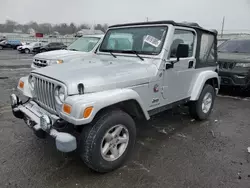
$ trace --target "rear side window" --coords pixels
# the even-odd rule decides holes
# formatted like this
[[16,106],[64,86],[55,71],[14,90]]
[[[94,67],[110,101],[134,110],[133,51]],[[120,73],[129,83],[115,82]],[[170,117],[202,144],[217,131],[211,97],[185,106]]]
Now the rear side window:
[[209,34],[202,34],[201,39],[200,53],[199,58],[201,63],[211,63],[215,61],[214,46],[214,36]]

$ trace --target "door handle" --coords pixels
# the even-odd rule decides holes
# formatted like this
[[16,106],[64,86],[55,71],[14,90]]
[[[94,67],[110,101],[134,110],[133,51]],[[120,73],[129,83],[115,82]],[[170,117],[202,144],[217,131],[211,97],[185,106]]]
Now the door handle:
[[189,61],[188,69],[189,68],[193,68],[194,61]]

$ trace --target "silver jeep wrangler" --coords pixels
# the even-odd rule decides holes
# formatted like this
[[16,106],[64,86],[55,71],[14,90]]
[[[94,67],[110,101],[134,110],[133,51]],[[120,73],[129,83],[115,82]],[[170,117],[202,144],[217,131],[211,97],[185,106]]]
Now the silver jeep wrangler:
[[14,116],[23,119],[39,138],[43,138],[47,135],[54,137],[57,149],[63,152],[79,151],[81,157],[88,167],[99,172],[108,172],[118,168],[126,161],[132,150],[136,139],[136,131],[135,118],[142,118],[149,120],[151,116],[180,104],[187,104],[190,109],[190,115],[198,120],[204,120],[210,115],[220,84],[217,71],[217,32],[213,30],[207,30],[194,23],[177,23],[173,21],[158,21],[154,22],[131,23],[111,26],[106,33],[102,42],[94,55],[84,57],[73,64],[62,64],[58,66],[51,66],[32,71],[29,76],[20,78],[18,85],[18,90],[29,99],[23,103],[16,94],[11,94],[11,104]]

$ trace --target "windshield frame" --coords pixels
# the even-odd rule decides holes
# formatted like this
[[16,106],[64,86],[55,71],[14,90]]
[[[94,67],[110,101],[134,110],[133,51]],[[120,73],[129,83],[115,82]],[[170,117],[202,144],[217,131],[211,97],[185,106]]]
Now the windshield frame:
[[[250,39],[244,39],[246,40],[238,39],[231,39],[233,40],[228,40],[224,42],[218,46],[218,52],[221,53],[235,53],[246,54],[250,54],[250,50],[249,48],[249,52],[247,52],[237,51],[237,50],[239,47],[239,45],[235,45],[235,49],[234,51],[230,50],[223,50],[223,51],[219,49],[226,47],[224,46],[229,44],[229,43],[238,43],[247,41],[249,44],[250,47]],[[230,44],[231,45],[233,44]]]
[[165,44],[167,33],[168,35],[169,29],[169,25],[167,24],[160,24],[154,25],[151,24],[147,25],[137,25],[133,26],[117,27],[108,29],[100,44],[100,45],[98,48],[98,52],[104,53],[106,54],[110,54],[110,52],[115,53],[117,53],[123,55],[135,55],[135,54],[131,52],[136,50],[114,50],[102,49],[102,45],[103,45],[106,38],[110,36],[109,32],[111,32],[114,30],[126,29],[133,28],[141,28],[158,27],[165,27],[166,31],[162,37],[164,37],[163,38],[159,52],[156,53],[147,51],[136,51],[137,54],[149,56],[157,56],[161,54]]
[[73,42],[69,45],[67,46],[66,50],[73,50],[73,48],[70,49],[69,47],[78,40],[80,41],[81,39],[86,38],[97,39],[97,41],[94,46],[90,51],[84,51],[78,50],[76,51],[83,52],[87,52],[88,53],[93,51],[97,48],[95,47],[99,45],[97,44],[101,41],[99,40],[102,40],[102,37],[96,36],[83,36],[79,38]]

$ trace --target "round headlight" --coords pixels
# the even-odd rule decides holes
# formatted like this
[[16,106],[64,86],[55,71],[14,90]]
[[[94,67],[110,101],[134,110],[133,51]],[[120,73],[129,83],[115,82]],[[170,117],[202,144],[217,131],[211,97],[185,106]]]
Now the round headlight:
[[29,79],[29,84],[31,89],[33,90],[35,85],[35,78],[32,76],[30,76]]
[[56,99],[59,103],[63,103],[65,99],[65,91],[63,87],[58,87],[55,91],[55,95]]
[[58,96],[62,103],[63,101],[64,103],[65,96],[65,92],[63,87],[60,87],[58,94]]

